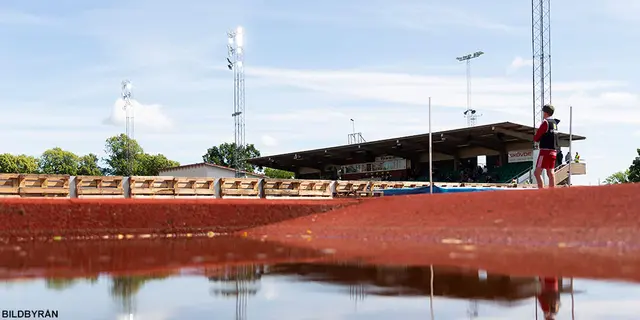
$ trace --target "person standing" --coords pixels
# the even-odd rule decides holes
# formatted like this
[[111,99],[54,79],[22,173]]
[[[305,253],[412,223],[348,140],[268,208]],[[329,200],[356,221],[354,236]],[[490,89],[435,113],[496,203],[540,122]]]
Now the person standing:
[[558,314],[561,303],[560,302],[560,293],[561,279],[556,277],[541,277],[539,279],[541,286],[540,291],[537,296],[537,299],[541,309],[543,311],[545,320],[554,320],[556,315]]
[[538,186],[540,189],[544,188],[544,182],[542,178],[542,170],[545,170],[549,181],[549,188],[555,188],[555,175],[554,171],[557,157],[557,150],[559,147],[557,131],[559,120],[552,118],[555,111],[555,108],[551,105],[544,105],[542,108],[544,119],[534,135],[534,142],[539,143],[539,153],[534,174],[536,178]]
[[558,148],[557,154],[556,167],[562,165],[563,157],[563,153],[561,149],[562,148]]

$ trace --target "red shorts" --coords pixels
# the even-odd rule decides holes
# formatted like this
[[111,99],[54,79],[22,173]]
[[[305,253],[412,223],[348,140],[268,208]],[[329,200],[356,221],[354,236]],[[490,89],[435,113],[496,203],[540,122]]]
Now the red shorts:
[[556,150],[551,150],[541,149],[536,163],[536,168],[549,169],[554,169],[556,164],[556,160],[557,152]]

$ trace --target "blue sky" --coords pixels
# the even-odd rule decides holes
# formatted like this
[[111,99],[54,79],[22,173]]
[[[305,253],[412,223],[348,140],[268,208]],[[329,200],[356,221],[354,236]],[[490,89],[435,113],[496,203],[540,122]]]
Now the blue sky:
[[[473,62],[473,106],[482,112],[479,124],[502,121],[531,124],[530,1],[488,1],[374,0],[326,1],[202,0],[173,1],[163,0],[98,1],[60,0],[49,2],[29,0],[3,0],[0,4],[0,92],[2,152],[38,155],[45,149],[58,146],[80,154],[91,152],[101,154],[106,138],[124,131],[123,115],[117,104],[122,79],[132,79],[137,104],[135,137],[149,153],[162,153],[185,164],[199,161],[208,147],[233,140],[231,73],[225,67],[226,31],[240,24],[246,29],[246,74],[247,142],[256,144],[264,155],[346,143],[352,117],[367,140],[427,132],[427,97],[432,96],[434,130],[465,126],[462,112],[466,106],[465,68],[454,57],[482,49],[486,54]],[[595,183],[609,174],[630,166],[640,135],[639,82],[634,68],[640,31],[640,2],[629,0],[565,0],[552,3],[553,102],[563,131],[568,131],[568,105],[574,105],[574,132],[588,137],[587,141],[573,145],[587,162],[589,175],[574,182]]]

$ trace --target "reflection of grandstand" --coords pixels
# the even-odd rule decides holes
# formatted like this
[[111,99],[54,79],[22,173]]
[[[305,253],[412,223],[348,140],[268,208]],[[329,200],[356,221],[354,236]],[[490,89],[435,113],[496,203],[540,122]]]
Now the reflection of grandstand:
[[[296,178],[305,179],[382,180],[428,180],[429,170],[429,134],[417,135],[369,142],[355,143],[347,145],[250,159],[249,162],[256,165],[292,171],[296,173]],[[433,166],[434,180],[440,182],[510,182],[514,179],[525,175],[532,167],[532,142],[534,127],[507,122],[437,132],[433,133]],[[569,147],[569,134],[560,133],[560,147]],[[480,156],[486,156],[486,169],[478,167]],[[573,135],[573,140],[585,140],[583,136]]]
[[[427,267],[414,267],[399,268],[367,266],[359,266],[320,264],[287,264],[272,267],[271,274],[297,275],[304,281],[312,281],[329,283],[351,287],[358,286],[364,290],[363,295],[394,296],[429,296],[431,292],[431,269]],[[433,296],[440,296],[449,298],[505,302],[511,304],[535,297],[538,289],[538,277],[512,277],[507,275],[489,274],[485,277],[480,277],[478,271],[460,268],[446,267],[434,267]],[[562,288],[560,292],[569,292],[569,288]]]

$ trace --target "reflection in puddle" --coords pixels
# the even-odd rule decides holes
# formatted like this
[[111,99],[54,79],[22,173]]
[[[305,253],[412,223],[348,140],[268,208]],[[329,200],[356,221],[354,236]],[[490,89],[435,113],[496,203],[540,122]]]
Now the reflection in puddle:
[[[566,278],[530,276],[511,276],[467,268],[444,266],[378,266],[348,261],[330,261],[326,253],[289,248],[258,241],[221,238],[217,240],[147,243],[128,242],[48,244],[23,244],[20,250],[0,250],[1,273],[0,298],[4,309],[59,309],[61,319],[131,319],[189,319],[487,319],[633,319],[639,312],[640,286],[629,283],[615,283]],[[58,254],[57,259],[47,259],[49,254]]]

